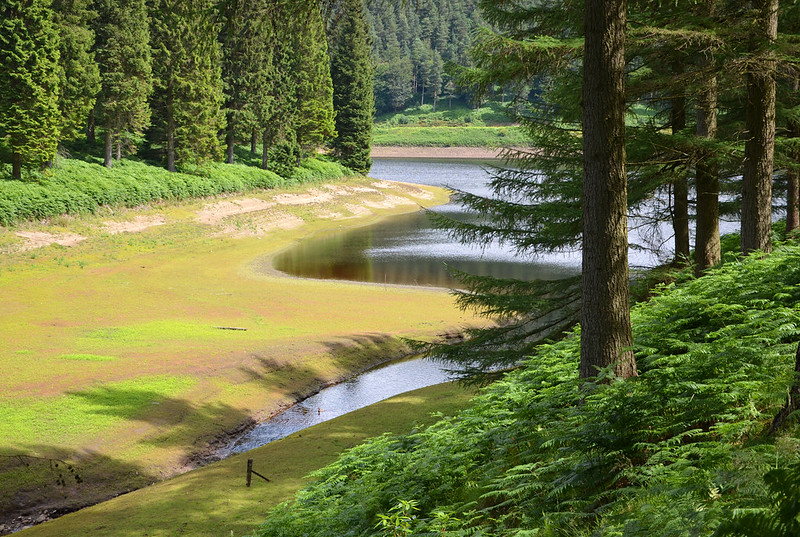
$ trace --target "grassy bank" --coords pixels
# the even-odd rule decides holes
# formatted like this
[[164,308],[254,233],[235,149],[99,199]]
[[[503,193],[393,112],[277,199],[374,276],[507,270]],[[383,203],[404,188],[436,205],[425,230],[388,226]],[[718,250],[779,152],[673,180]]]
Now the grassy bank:
[[220,434],[252,419],[269,414],[298,397],[380,359],[406,351],[398,336],[429,337],[475,320],[455,309],[449,295],[441,290],[288,279],[266,272],[270,255],[304,236],[331,229],[366,224],[388,214],[410,211],[446,200],[442,190],[358,179],[248,193],[246,197],[159,203],[133,210],[102,207],[96,213],[0,228],[0,291],[5,301],[0,323],[0,362],[8,373],[0,378],[0,510],[5,520],[44,508],[73,508],[169,477],[192,467],[191,456]]
[[[800,320],[800,245],[784,244],[768,257],[733,260],[705,277],[664,288],[656,297],[633,308],[634,345],[640,376],[626,381],[582,385],[577,376],[580,339],[577,332],[559,342],[544,346],[519,369],[491,387],[453,420],[446,420],[416,434],[379,438],[352,450],[315,476],[315,482],[293,502],[273,512],[257,536],[391,535],[391,529],[376,529],[381,514],[389,517],[402,535],[443,535],[710,536],[722,525],[750,516],[751,535],[762,535],[785,514],[795,523],[797,512],[791,480],[800,460],[800,431],[795,419],[775,436],[765,434],[792,384]],[[771,471],[772,491],[764,476]]]
[[434,111],[431,105],[415,107],[399,112],[381,116],[376,119],[373,131],[373,143],[378,146],[463,147],[480,147],[487,148],[510,147],[526,147],[529,143],[521,129],[511,123],[505,111],[505,106],[495,102],[482,108],[475,109],[459,105],[447,109],[446,103],[440,102],[438,110]]
[[[68,537],[99,535],[106,537],[123,537],[132,535],[169,536],[178,533],[200,537],[249,534],[263,519],[268,509],[290,498],[303,485],[308,474],[332,462],[344,451],[371,437],[390,432],[397,434],[410,432],[413,426],[422,426],[436,420],[434,413],[450,415],[465,406],[472,394],[456,385],[446,384],[407,393],[292,435],[282,440],[103,503],[24,531],[19,535],[27,537]],[[245,487],[246,458],[254,458],[254,469],[270,478],[269,484],[255,477],[251,488]]]
[[183,172],[171,173],[160,167],[137,160],[126,159],[115,163],[112,169],[103,167],[99,158],[83,152],[74,158],[58,158],[52,168],[43,172],[29,173],[22,182],[0,177],[0,225],[7,226],[27,220],[51,218],[63,215],[94,214],[103,206],[120,207],[134,207],[154,202],[186,200],[224,194],[239,193],[344,177],[350,174],[349,170],[336,163],[315,159],[307,159],[286,178],[251,164],[233,164],[209,163],[201,167],[186,168]]

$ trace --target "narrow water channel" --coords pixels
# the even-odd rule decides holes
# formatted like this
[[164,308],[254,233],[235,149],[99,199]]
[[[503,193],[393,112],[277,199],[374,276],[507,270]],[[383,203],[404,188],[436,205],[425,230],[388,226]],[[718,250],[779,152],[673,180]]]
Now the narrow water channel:
[[223,457],[231,454],[244,452],[285,437],[293,433],[403,393],[417,389],[446,382],[451,379],[445,369],[452,369],[454,365],[418,358],[413,358],[377,367],[342,383],[325,388],[318,393],[298,403],[269,420],[258,425],[220,453]]

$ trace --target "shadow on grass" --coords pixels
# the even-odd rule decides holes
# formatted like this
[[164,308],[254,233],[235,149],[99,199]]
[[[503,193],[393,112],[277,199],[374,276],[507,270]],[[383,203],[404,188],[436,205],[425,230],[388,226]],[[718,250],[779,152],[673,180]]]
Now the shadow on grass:
[[[411,430],[416,424],[434,422],[431,413],[440,410],[448,414],[464,406],[469,395],[456,386],[439,386],[402,395],[294,434],[282,440],[224,460],[32,529],[25,537],[100,535],[104,537],[161,536],[190,535],[194,537],[238,535],[250,535],[254,528],[265,519],[270,508],[291,498],[308,481],[304,478],[310,473],[333,462],[343,451],[385,432],[403,433]],[[254,468],[268,477],[270,482],[254,479],[251,488],[244,485],[247,458],[254,458]]]
[[0,535],[94,504],[158,481],[159,476],[150,473],[143,467],[100,454],[90,450],[73,451],[50,445],[39,444],[0,453]]

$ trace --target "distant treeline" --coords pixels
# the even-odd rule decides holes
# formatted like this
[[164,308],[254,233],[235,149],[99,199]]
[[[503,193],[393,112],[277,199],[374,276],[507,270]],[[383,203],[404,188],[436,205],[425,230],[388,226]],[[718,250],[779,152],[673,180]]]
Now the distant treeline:
[[376,107],[378,112],[396,111],[412,104],[436,103],[439,98],[464,98],[469,96],[469,90],[459,88],[448,74],[445,67],[449,63],[465,66],[470,64],[469,53],[473,32],[482,22],[477,0],[422,0],[414,1],[392,0],[375,0],[369,4],[369,17],[373,38],[373,54],[376,63],[375,82]]

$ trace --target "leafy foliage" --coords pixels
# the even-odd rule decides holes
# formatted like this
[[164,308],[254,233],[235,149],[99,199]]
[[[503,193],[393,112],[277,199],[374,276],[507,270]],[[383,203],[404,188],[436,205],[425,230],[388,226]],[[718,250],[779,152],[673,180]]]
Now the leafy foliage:
[[60,133],[58,71],[57,66],[59,37],[53,23],[53,14],[48,2],[41,0],[6,0],[0,4],[0,105],[0,136],[8,137],[14,165],[13,173],[16,179],[20,177],[22,165],[31,166],[40,166],[54,158]]
[[800,334],[800,246],[781,245],[772,257],[731,261],[702,278],[663,287],[651,301],[634,307],[632,313],[639,377],[618,383],[602,374],[597,383],[581,384],[578,379],[579,340],[577,331],[561,341],[538,347],[520,368],[487,388],[468,411],[406,436],[383,436],[350,451],[334,464],[314,474],[314,483],[271,515],[256,535],[374,535],[376,522],[400,501],[414,501],[419,510],[411,535],[643,535],[658,536],[711,535],[732,510],[765,510],[775,498],[789,506],[794,492],[780,492],[791,474],[778,473],[763,479],[766,470],[796,462],[800,445],[793,433],[769,441],[762,435],[774,412],[780,407],[793,377],[793,356]]
[[0,224],[5,226],[25,220],[43,219],[65,214],[93,213],[102,205],[118,205],[131,207],[162,200],[180,200],[260,189],[268,189],[291,183],[299,183],[331,179],[344,176],[353,172],[336,163],[308,159],[284,178],[273,172],[242,164],[228,165],[209,163],[202,166],[185,166],[181,173],[173,173],[133,160],[123,161],[112,170],[76,159],[59,159],[55,168],[47,173],[32,176],[24,181],[0,180]]

